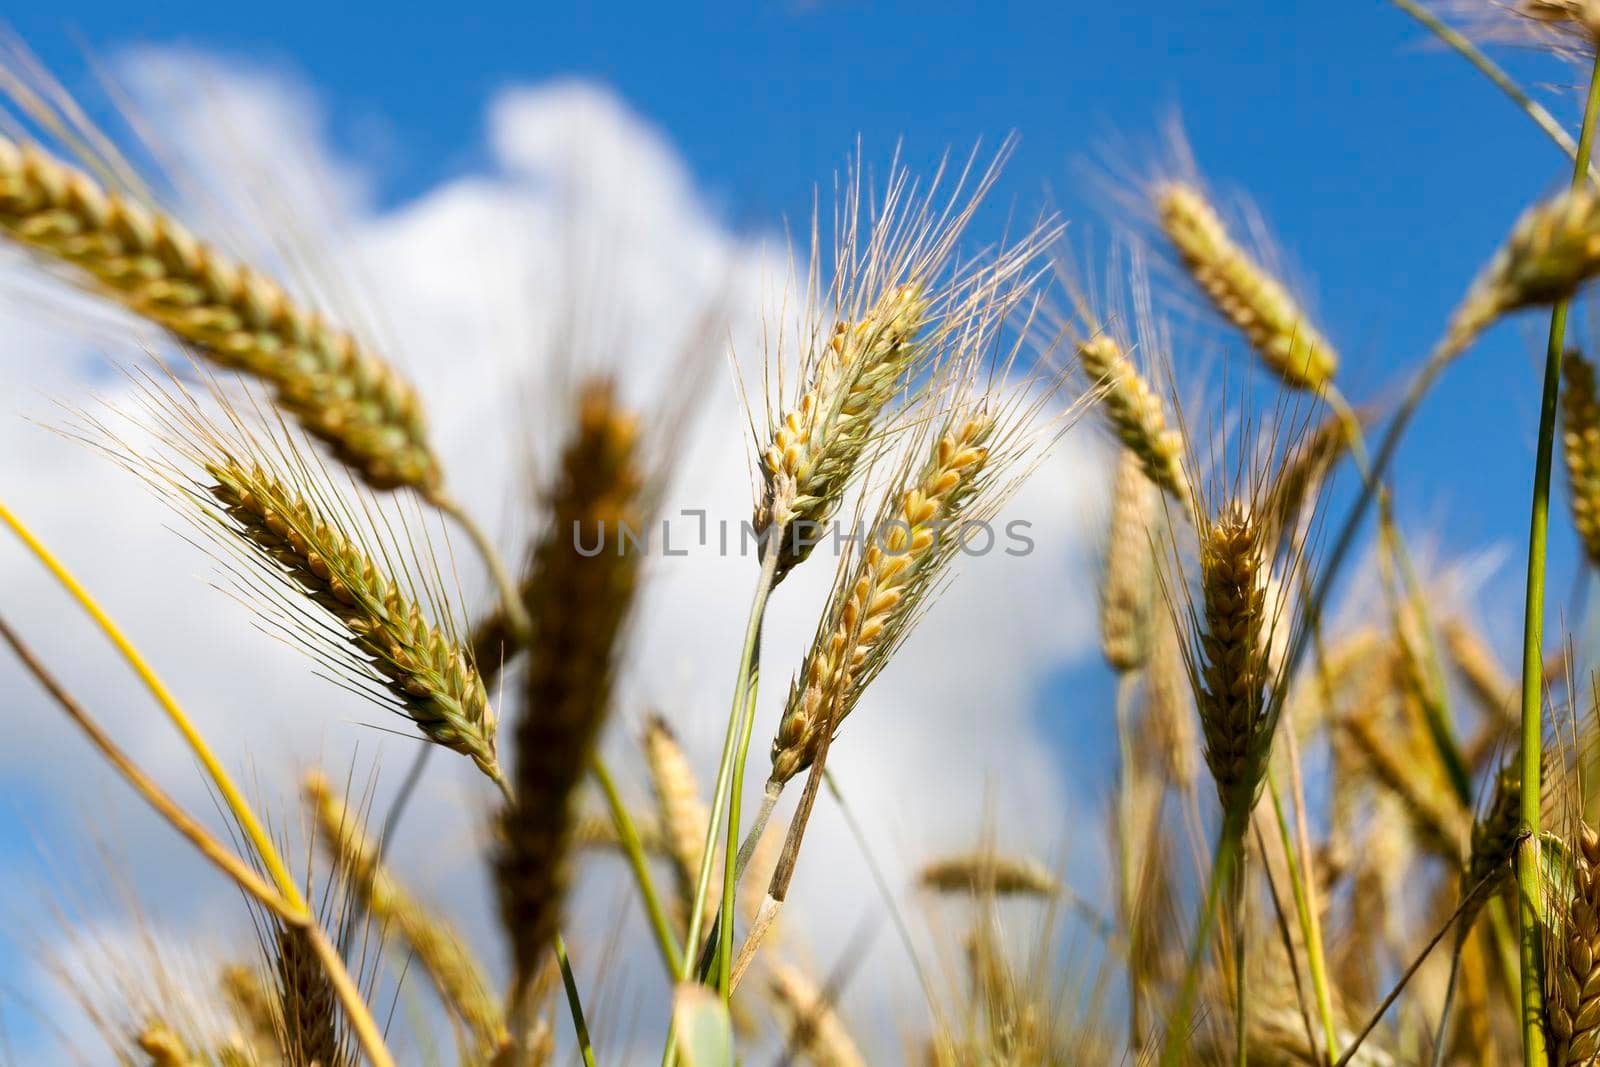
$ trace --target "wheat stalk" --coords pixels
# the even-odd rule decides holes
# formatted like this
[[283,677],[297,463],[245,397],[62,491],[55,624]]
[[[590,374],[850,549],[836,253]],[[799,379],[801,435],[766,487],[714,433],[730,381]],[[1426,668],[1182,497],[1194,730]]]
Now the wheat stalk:
[[1225,318],[1243,333],[1268,367],[1290,385],[1318,392],[1332,381],[1339,361],[1335,350],[1318,332],[1284,286],[1247,255],[1229,235],[1217,213],[1197,186],[1179,180],[1159,184],[1152,192],[1161,226],[1193,279]]
[[491,993],[492,988],[480,965],[457,933],[400,884],[380,858],[377,846],[366,837],[355,814],[350,811],[323,774],[313,772],[305,779],[304,792],[320,831],[319,838],[364,909],[383,929],[396,931],[410,949],[447,1007],[470,1028],[478,1054],[490,1057],[509,1040],[505,1021]]
[[441,470],[429,444],[421,402],[395,370],[318,313],[298,303],[272,281],[201,242],[173,219],[99,186],[91,177],[54,159],[39,148],[0,136],[0,232],[33,250],[82,270],[95,281],[94,290],[157,324],[219,365],[254,375],[272,387],[278,403],[376,489],[408,486],[435,497],[441,489]]
[[[533,625],[525,686],[527,712],[515,731],[514,797],[501,817],[501,843],[494,860],[502,922],[511,948],[516,989],[524,989],[536,974],[559,928],[576,790],[584,775],[609,706],[615,656],[642,562],[641,553],[618,538],[620,525],[642,530],[644,480],[641,471],[639,431],[635,419],[619,407],[611,381],[596,378],[585,385],[578,399],[576,422],[547,495],[549,523],[533,554],[526,606]],[[578,546],[594,546],[609,531],[606,549],[590,556],[579,553]]]

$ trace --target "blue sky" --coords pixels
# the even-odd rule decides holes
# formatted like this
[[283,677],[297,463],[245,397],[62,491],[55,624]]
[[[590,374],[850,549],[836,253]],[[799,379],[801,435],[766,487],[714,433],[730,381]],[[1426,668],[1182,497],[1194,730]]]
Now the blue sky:
[[[1021,143],[978,230],[996,231],[1009,211],[1057,204],[1077,238],[1110,230],[1106,199],[1084,176],[1107,142],[1157,147],[1161,124],[1177,110],[1205,176],[1254,199],[1345,359],[1340,379],[1353,399],[1388,398],[1440,332],[1445,316],[1526,203],[1564,182],[1565,158],[1493,88],[1385,0],[1286,4],[1282,1],[990,4],[980,13],[943,13],[926,4],[616,5],[481,5],[476,8],[384,4],[114,4],[68,1],[10,12],[11,27],[69,84],[81,84],[81,42],[101,56],[132,44],[187,45],[289,68],[322,94],[336,132],[358,156],[381,160],[380,200],[397,204],[484,163],[484,104],[500,88],[572,74],[605,82],[665,133],[687,161],[702,194],[729,227],[758,233],[809,214],[814,184],[828,181],[859,137],[878,159],[900,138],[915,165],[1017,132]],[[1436,536],[1449,552],[1502,544],[1512,551],[1486,595],[1501,648],[1514,645],[1539,379],[1535,360],[1543,326],[1528,317],[1495,331],[1450,372],[1422,411],[1395,471],[1401,513],[1419,543]],[[1538,56],[1503,56],[1526,82],[1554,88],[1545,98],[1563,121],[1576,118],[1575,71]],[[1092,701],[1108,708],[1109,685],[1097,672],[1074,670],[1042,697],[1045,707]],[[1575,557],[1571,528],[1560,511],[1553,522],[1552,605],[1564,602]]]

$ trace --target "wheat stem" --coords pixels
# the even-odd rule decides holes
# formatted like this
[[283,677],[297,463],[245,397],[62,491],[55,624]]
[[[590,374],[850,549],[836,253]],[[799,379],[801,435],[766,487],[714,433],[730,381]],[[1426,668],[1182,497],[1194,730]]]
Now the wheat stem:
[[613,776],[604,760],[596,754],[592,762],[592,771],[603,793],[622,847],[640,889],[651,926],[669,972],[674,975],[680,973],[682,966],[682,950],[677,942],[655,888],[637,829],[620,795]]
[[558,932],[553,939],[554,948],[583,1060],[587,1067],[595,1067],[595,1057],[580,997],[571,967],[563,937]]
[[[516,648],[525,647],[531,637],[532,625],[519,588],[504,560],[485,530],[457,500],[441,492],[429,498],[440,512],[452,518],[470,538],[495,585],[510,634]],[[508,659],[513,649],[506,649],[504,654]]]
[[21,662],[108,761],[115,767],[161,816],[227,875],[274,913],[287,921],[297,914],[277,891],[201,824],[184,810],[134,763],[75,699],[61,685],[4,619],[0,617],[0,635]]
[[1199,911],[1188,960],[1174,1009],[1169,1017],[1167,1034],[1160,1061],[1161,1067],[1180,1067],[1189,1037],[1189,1021],[1198,989],[1199,975],[1206,949],[1210,941],[1222,888],[1229,878],[1242,843],[1244,816],[1236,809],[1225,814],[1219,834],[1205,896]]
[[[1301,867],[1303,854],[1297,847],[1286,816],[1276,777],[1269,769],[1267,786],[1286,857],[1291,889],[1302,934],[1308,949],[1307,955],[1319,1016],[1327,1046],[1327,1060],[1331,1061],[1338,1053],[1337,1033],[1334,1021],[1320,936],[1320,924],[1314,912],[1314,904],[1309,895],[1311,885]],[[1293,728],[1285,730],[1286,743],[1292,744]]]
[[[781,529],[775,534],[770,530],[762,539],[761,569],[752,600],[717,778],[709,822],[678,978],[685,982],[695,961],[718,838],[724,807],[732,809],[733,818],[738,817],[735,802],[729,800],[736,763],[742,780],[742,754],[738,743],[741,727],[745,725],[747,704],[753,701],[761,631],[766,604],[775,583],[781,548]],[[724,937],[719,929],[718,945],[730,942],[732,904],[728,894],[738,875],[730,859],[724,886],[724,912],[720,920],[728,935]],[[677,1058],[676,1017],[669,1025],[662,1067],[672,1067]],[[726,1000],[732,989],[731,949],[725,953],[726,980],[719,969],[719,990]],[[737,842],[737,821],[733,822],[730,851]],[[747,726],[744,750],[749,746]]]
[[[1395,5],[1421,23],[1446,44],[1455,50],[1484,75],[1534,121],[1567,155],[1581,166],[1585,165],[1578,146],[1547,109],[1527,95],[1507,73],[1463,35],[1440,19],[1424,5],[1413,0],[1392,0]],[[1589,176],[1600,183],[1600,173],[1589,165]]]
[[15,534],[103,632],[162,707],[216,787],[225,804],[261,860],[283,901],[296,913],[306,913],[308,909],[292,874],[283,862],[270,837],[232,779],[166,685],[134,645],[88,591],[22,522],[0,501],[0,520]]
[[[1529,837],[1516,853],[1521,917],[1521,1019],[1524,1067],[1539,1067],[1545,1060],[1538,926],[1541,894],[1539,863],[1540,785],[1542,751],[1543,697],[1542,644],[1550,481],[1568,303],[1561,299],[1552,309],[1546,358],[1531,507],[1523,645],[1521,760],[1522,824]],[[1600,103],[1600,59],[1598,55],[1592,70],[1571,185],[1574,192],[1583,186]]]

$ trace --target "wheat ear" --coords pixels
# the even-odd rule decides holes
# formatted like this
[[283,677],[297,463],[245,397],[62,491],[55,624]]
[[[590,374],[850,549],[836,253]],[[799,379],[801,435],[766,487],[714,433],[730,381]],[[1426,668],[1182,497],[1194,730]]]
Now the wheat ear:
[[1197,186],[1173,180],[1159,185],[1153,193],[1161,226],[1193,279],[1225,318],[1243,333],[1268,367],[1292,386],[1318,391],[1331,382],[1338,366],[1337,351],[1318,332],[1281,282],[1271,276],[1232,240],[1217,213]]
[[941,525],[957,518],[974,490],[990,452],[986,446],[995,419],[977,409],[954,420],[938,439],[920,477],[900,494],[889,523],[880,525],[834,604],[794,682],[772,748],[772,782],[784,783],[810,766],[824,723],[838,724],[850,713],[868,681],[875,676],[915,612],[943,554],[947,556],[952,538],[940,536]]
[[1568,351],[1563,361],[1563,387],[1561,395],[1563,453],[1569,481],[1569,500],[1573,522],[1591,566],[1600,566],[1600,398],[1597,394],[1594,365],[1576,351]]
[[421,607],[341,525],[263,466],[225,456],[205,464],[212,481],[208,491],[220,507],[219,516],[261,559],[342,624],[350,645],[403,714],[410,717],[427,740],[470,757],[492,780],[501,778],[495,751],[496,720],[484,686],[467,652],[427,618]]
[[999,855],[988,851],[942,857],[924,865],[918,873],[918,881],[923,887],[940,893],[1008,896],[1013,895],[1051,898],[1060,894],[1062,887],[1057,878],[1039,861],[1032,857]]
[[1099,613],[1101,649],[1108,664],[1121,675],[1141,668],[1148,654],[1155,577],[1152,533],[1158,505],[1155,488],[1143,472],[1143,463],[1131,449],[1120,450],[1113,487],[1111,515],[1100,590]]
[[682,901],[691,908],[697,879],[704,853],[706,830],[711,811],[702,798],[699,783],[687,756],[664,719],[653,715],[647,719],[643,736],[643,746],[660,824],[663,830]]
[[413,389],[394,369],[318,313],[298,303],[272,281],[201,242],[171,218],[103,188],[85,174],[54,159],[38,148],[0,137],[0,232],[36,251],[81,269],[95,281],[95,290],[157,324],[216,363],[260,378],[273,387],[278,402],[376,489],[409,486],[433,497],[441,486],[441,469],[430,447],[421,404]]
[[774,1002],[788,1020],[788,1044],[791,1049],[802,1053],[816,1067],[864,1067],[866,1062],[824,990],[819,989],[803,972],[791,966],[776,962],[771,965],[769,988]]
[[[523,989],[537,973],[559,927],[577,788],[586,774],[610,701],[615,656],[639,576],[642,552],[617,535],[622,525],[641,530],[643,482],[637,421],[619,407],[610,380],[589,381],[578,398],[577,423],[546,496],[549,524],[534,550],[525,603],[533,625],[525,684],[526,708],[515,733],[515,795],[502,814],[501,844],[494,861],[502,921],[511,946],[516,988]],[[605,549],[589,556],[578,550],[604,540]]]
[[336,794],[326,777],[314,771],[305,779],[304,790],[319,829],[319,839],[366,912],[384,929],[398,932],[430,979],[444,1004],[470,1029],[478,1054],[488,1057],[497,1051],[508,1039],[507,1027],[482,968],[457,933],[413,896],[393,876],[362,829],[356,816]]
[[1600,1056],[1600,836],[1586,824],[1580,824],[1568,845],[1570,857],[1571,895],[1551,918],[1550,944],[1547,953],[1547,1018],[1553,1042],[1550,1061],[1554,1067],[1590,1067]]
[[1182,434],[1170,428],[1164,405],[1155,389],[1146,381],[1118,341],[1103,332],[1078,345],[1078,355],[1090,384],[1101,388],[1100,403],[1108,423],[1124,447],[1138,457],[1144,474],[1154,484],[1170,495],[1186,515],[1192,507],[1191,487],[1183,463],[1184,448]]
[[1585,187],[1563,192],[1533,206],[1523,214],[1498,252],[1476,279],[1451,318],[1439,350],[1442,358],[1453,355],[1468,347],[1484,329],[1506,313],[1526,307],[1553,303],[1573,296],[1581,285],[1600,271],[1600,192]]
[[[872,436],[873,427],[885,405],[903,386],[916,354],[915,337],[925,322],[929,304],[917,285],[901,285],[886,292],[864,317],[854,322],[838,322],[813,368],[811,379],[794,408],[783,415],[772,428],[770,442],[760,455],[764,487],[754,524],[758,533],[819,528],[835,512]],[[785,536],[776,571],[779,579],[811,553],[811,537]]]
[[287,1067],[354,1067],[342,1032],[337,995],[316,950],[303,929],[277,924],[273,949],[273,966],[277,981],[278,1015],[281,1026],[280,1040]]
[[137,1047],[148,1057],[149,1067],[199,1067],[200,1061],[192,1055],[179,1035],[163,1023],[151,1023],[136,1038]]

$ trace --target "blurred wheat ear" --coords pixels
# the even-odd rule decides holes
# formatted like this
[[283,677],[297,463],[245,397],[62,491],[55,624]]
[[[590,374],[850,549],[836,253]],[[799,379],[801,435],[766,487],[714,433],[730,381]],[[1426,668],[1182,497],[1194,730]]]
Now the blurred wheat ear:
[[533,626],[525,684],[526,710],[514,732],[513,788],[501,818],[501,842],[494,861],[502,922],[513,957],[514,992],[526,988],[542,965],[560,926],[578,786],[588,772],[600,729],[609,710],[616,657],[642,565],[642,549],[623,538],[622,529],[641,531],[645,520],[645,459],[635,418],[619,406],[612,383],[604,379],[587,382],[578,396],[574,426],[545,497],[549,519],[533,554],[526,605]]

